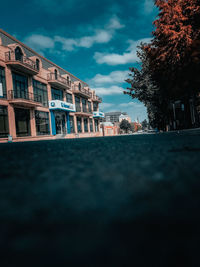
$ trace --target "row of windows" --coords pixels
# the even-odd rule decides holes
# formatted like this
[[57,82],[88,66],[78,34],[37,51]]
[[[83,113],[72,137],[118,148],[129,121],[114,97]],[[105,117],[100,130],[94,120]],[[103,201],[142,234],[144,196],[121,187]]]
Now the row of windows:
[[[30,135],[30,110],[26,109],[15,108],[15,112],[16,130],[17,136],[21,136]],[[37,135],[49,135],[50,133],[49,118],[49,112],[35,111],[35,115],[36,131]],[[8,118],[7,107],[3,106],[0,106],[0,137],[7,137],[9,133]],[[93,129],[93,123],[92,119],[89,119],[89,126],[88,123],[88,119],[84,117],[84,132],[88,132],[88,125],[90,128],[90,132],[94,132],[93,131],[97,132],[98,130],[98,120],[95,120],[95,129]],[[74,133],[75,132],[74,125],[74,120],[73,116],[69,116],[70,126],[70,133]],[[77,117],[77,129],[80,134],[82,131],[82,121],[80,117]]]
[[[93,123],[92,119],[89,119],[89,124],[90,132],[94,132],[92,131],[98,132],[99,125],[99,121],[98,120],[94,120],[95,124],[95,129],[93,129]],[[77,127],[78,133],[81,133],[82,131],[82,122],[80,117],[77,117]],[[88,132],[88,119],[86,118],[85,117],[83,121],[84,127],[84,132]]]
[[[14,98],[20,98],[29,99],[28,88],[28,79],[27,77],[13,72],[12,74],[13,82]],[[33,86],[34,100],[37,101],[39,100],[44,106],[48,106],[48,102],[47,85],[33,79]],[[7,96],[6,92],[6,88],[5,69],[2,67],[0,67],[0,97],[2,97],[6,98]],[[88,104],[88,109],[90,113],[92,110],[91,106],[91,102],[90,102],[83,98],[81,99],[82,98],[76,96],[75,98],[76,108],[77,106],[77,111],[81,111],[80,105],[80,101],[82,101],[82,103],[83,111],[87,111],[87,102]],[[60,90],[52,87],[51,90],[52,100],[63,100],[63,90]],[[66,95],[66,101],[70,103],[73,103],[72,95],[68,93]],[[94,102],[93,105],[93,110],[96,111],[98,110],[98,103]]]

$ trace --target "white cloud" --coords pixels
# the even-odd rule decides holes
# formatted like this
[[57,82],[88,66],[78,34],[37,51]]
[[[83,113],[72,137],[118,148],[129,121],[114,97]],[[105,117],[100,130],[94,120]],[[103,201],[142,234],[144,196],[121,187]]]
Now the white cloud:
[[134,63],[140,60],[139,59],[137,56],[137,47],[141,42],[146,43],[150,42],[151,39],[149,38],[143,38],[145,39],[135,40],[137,41],[131,40],[128,41],[129,45],[129,46],[126,51],[122,54],[112,53],[101,53],[97,52],[94,54],[94,58],[98,64],[105,64],[103,63],[110,65],[117,65],[130,63]]
[[110,95],[123,94],[124,88],[121,87],[116,85],[113,85],[109,87],[95,87],[97,88],[92,87],[93,90],[95,90],[96,94],[101,96],[104,95]]
[[114,71],[107,75],[96,74],[94,78],[92,78],[89,82],[89,84],[99,85],[108,84],[112,83],[113,84],[120,83],[124,83],[124,82],[126,78],[127,80],[129,71],[127,70],[123,71]]
[[78,47],[90,48],[91,47],[95,44],[107,43],[112,39],[115,34],[116,30],[120,29],[124,27],[120,22],[117,16],[113,16],[110,20],[108,24],[104,26],[104,29],[93,29],[93,34],[91,35],[81,37],[72,39],[73,38],[66,38],[58,36],[55,37],[55,41],[61,43],[62,45],[62,49],[67,51],[71,51]]
[[33,49],[37,50],[38,51],[42,51],[46,49],[54,48],[55,43],[53,39],[47,36],[46,36],[39,34],[32,34],[25,38],[24,42]]

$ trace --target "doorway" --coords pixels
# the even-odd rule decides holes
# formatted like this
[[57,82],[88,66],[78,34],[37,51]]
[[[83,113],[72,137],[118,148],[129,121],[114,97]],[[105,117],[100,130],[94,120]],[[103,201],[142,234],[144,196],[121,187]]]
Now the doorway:
[[29,109],[15,108],[15,116],[16,130],[16,134],[18,137],[23,136],[30,136],[30,111]]
[[61,112],[56,112],[55,115],[56,132],[56,134],[65,135],[66,135],[66,118],[65,113]]

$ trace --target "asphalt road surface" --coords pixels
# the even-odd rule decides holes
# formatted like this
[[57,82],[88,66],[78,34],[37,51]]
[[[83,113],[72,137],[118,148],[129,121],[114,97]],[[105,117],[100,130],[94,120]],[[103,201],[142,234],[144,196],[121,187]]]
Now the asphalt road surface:
[[79,266],[93,267],[98,266],[146,266],[150,267],[181,266],[200,266],[200,169],[200,137],[199,132],[192,132],[111,137],[47,141],[0,144],[1,165],[0,198],[0,266],[35,266],[64,266],[68,267]]

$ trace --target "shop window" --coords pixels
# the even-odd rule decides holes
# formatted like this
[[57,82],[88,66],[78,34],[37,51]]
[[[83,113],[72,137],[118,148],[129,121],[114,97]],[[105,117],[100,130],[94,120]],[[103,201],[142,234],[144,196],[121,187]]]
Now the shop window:
[[15,108],[15,116],[16,132],[17,136],[30,136],[30,111],[29,109]]
[[37,135],[48,135],[50,134],[49,125],[49,114],[48,112],[36,111],[35,112],[35,117],[36,129]]
[[73,116],[69,116],[70,126],[70,133],[74,133],[75,132],[74,129],[74,117]]
[[79,117],[77,117],[77,127],[78,133],[82,133],[82,131],[81,118]]
[[8,118],[7,107],[5,106],[0,106],[0,138],[7,137],[8,137],[9,131],[8,122]]
[[93,132],[93,120],[91,119],[89,119],[90,125],[90,132]]
[[95,132],[98,132],[99,121],[96,119],[95,120]]
[[48,100],[47,85],[35,80],[33,80],[33,87],[34,97],[35,101],[39,99],[39,100],[44,106],[48,106]]
[[5,69],[4,68],[0,66],[0,98],[5,98],[7,97],[6,86],[5,71]]
[[63,92],[64,91],[60,90],[54,88],[51,88],[52,100],[61,100],[62,102],[63,98]]
[[88,119],[86,118],[84,118],[84,131],[87,132],[88,132]]

